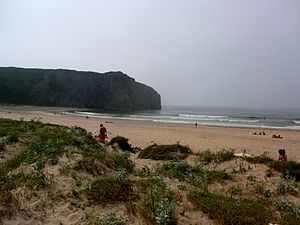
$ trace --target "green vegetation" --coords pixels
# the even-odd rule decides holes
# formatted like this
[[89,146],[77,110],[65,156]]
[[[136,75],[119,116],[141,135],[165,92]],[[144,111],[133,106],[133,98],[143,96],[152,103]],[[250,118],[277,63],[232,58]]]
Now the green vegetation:
[[155,187],[154,189],[150,189],[150,190],[142,202],[140,208],[140,212],[143,217],[153,224],[162,225],[172,225],[177,224],[176,218],[175,217],[176,201],[175,201],[173,193],[168,189],[161,187]]
[[225,225],[229,225],[233,224],[238,225],[245,225],[249,224],[264,225],[269,223],[274,220],[273,212],[263,204],[257,201],[249,199],[241,198],[236,199],[213,193],[209,193],[199,190],[191,192],[188,196],[189,200],[199,207],[204,213],[208,213],[210,217],[218,221],[218,223]]
[[298,181],[300,180],[300,163],[297,163],[293,161],[271,161],[269,165],[270,165],[271,168],[282,173],[285,177],[287,175],[293,177]]
[[228,161],[235,158],[233,149],[223,149],[214,154],[209,151],[211,150],[207,150],[203,152],[201,152],[195,155],[198,155],[198,159],[199,161],[207,164],[213,162],[221,162]]
[[98,203],[103,204],[110,202],[121,201],[126,202],[133,194],[132,187],[132,183],[129,179],[125,177],[125,171],[118,171],[114,174],[109,176],[103,177],[101,177],[95,180],[87,187],[85,191],[88,197],[92,200]]
[[267,152],[264,152],[263,154],[259,156],[249,157],[245,157],[244,159],[249,162],[251,163],[260,164],[266,164],[270,162],[275,161],[269,157]]
[[88,225],[125,225],[125,223],[121,220],[116,217],[115,212],[110,208],[107,210],[105,210],[98,215],[94,217],[96,218],[91,219]]
[[227,180],[231,177],[224,171],[219,171],[212,169],[207,169],[199,165],[193,166],[189,165],[186,161],[178,159],[171,162],[170,162],[157,167],[156,172],[157,174],[171,177],[179,179],[181,181],[185,181],[195,186],[208,187],[206,186],[214,181]]
[[[91,225],[122,225],[134,223],[141,223],[158,225],[177,224],[185,216],[185,212],[189,210],[190,204],[187,199],[217,223],[221,225],[234,224],[241,224],[252,225],[273,223],[295,225],[300,223],[300,206],[298,201],[300,189],[299,180],[299,164],[291,161],[285,162],[278,162],[269,158],[267,154],[251,158],[239,158],[234,161],[234,149],[223,149],[213,154],[208,150],[194,155],[188,147],[177,144],[171,145],[151,145],[139,154],[139,158],[162,159],[169,161],[153,161],[149,164],[140,166],[136,170],[134,162],[130,158],[130,153],[121,150],[122,143],[129,143],[125,137],[116,137],[115,142],[119,144],[113,148],[107,148],[83,129],[78,127],[66,127],[31,121],[29,122],[0,119],[0,221],[12,216],[18,211],[22,210],[22,205],[27,199],[38,200],[34,209],[27,209],[31,214],[37,208],[42,209],[48,201],[55,206],[52,201],[65,204],[72,210],[82,214],[85,221],[80,222]],[[251,163],[257,163],[266,164],[257,166],[266,173],[259,173]],[[279,177],[277,171],[281,172],[283,176]],[[96,207],[99,211],[92,211]]]
[[170,160],[178,158],[182,159],[186,157],[190,154],[192,153],[192,151],[189,147],[180,145],[181,144],[165,145],[160,145],[154,144],[150,146],[149,146],[139,153],[138,158],[148,159],[159,160]]

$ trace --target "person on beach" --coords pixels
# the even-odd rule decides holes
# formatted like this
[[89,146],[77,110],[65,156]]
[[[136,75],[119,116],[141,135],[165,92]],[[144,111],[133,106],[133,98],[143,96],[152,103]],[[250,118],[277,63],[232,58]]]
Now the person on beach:
[[278,161],[287,161],[287,157],[286,154],[285,149],[279,149],[278,152],[279,154]]
[[105,127],[104,128],[103,124],[100,124],[100,128],[98,138],[99,136],[100,142],[104,143],[105,141],[106,136],[107,138],[107,131]]
[[198,125],[196,121],[195,126],[196,129]]

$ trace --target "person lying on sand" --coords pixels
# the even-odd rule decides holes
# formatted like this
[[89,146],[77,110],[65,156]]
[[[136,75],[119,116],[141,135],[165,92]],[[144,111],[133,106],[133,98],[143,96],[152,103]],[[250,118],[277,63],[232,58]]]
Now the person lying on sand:
[[272,138],[282,138],[282,137],[279,133],[279,135],[274,134],[273,133]]

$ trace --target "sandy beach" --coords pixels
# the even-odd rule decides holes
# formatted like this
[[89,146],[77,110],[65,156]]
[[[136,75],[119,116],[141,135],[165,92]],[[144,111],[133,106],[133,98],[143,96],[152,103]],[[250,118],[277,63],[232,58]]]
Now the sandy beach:
[[[203,151],[208,149],[212,152],[231,148],[238,152],[246,151],[248,154],[259,155],[267,151],[272,159],[277,159],[278,154],[277,151],[281,148],[286,148],[288,160],[300,161],[300,131],[295,130],[239,128],[226,127],[204,126],[199,125],[196,129],[193,125],[173,124],[169,124],[149,122],[121,120],[111,120],[107,121],[103,119],[88,117],[90,118],[76,116],[64,115],[60,112],[73,109],[67,108],[37,107],[25,106],[0,106],[0,118],[8,118],[18,120],[30,120],[34,119],[39,120],[44,123],[49,123],[70,126],[78,126],[83,128],[90,132],[98,130],[100,122],[104,124],[109,132],[109,139],[115,136],[120,135],[129,138],[129,142],[135,146],[144,148],[154,143],[161,144],[173,144],[179,142],[180,144],[187,145],[195,152]],[[279,134],[284,138],[278,139],[272,138],[272,134]],[[258,133],[264,131],[266,135],[256,135],[250,134],[254,132]]]

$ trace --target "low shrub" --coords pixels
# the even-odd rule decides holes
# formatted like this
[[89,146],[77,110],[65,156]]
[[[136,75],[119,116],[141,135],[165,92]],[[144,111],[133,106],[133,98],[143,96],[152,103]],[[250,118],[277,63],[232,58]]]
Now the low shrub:
[[112,209],[108,209],[98,215],[92,220],[87,224],[90,225],[125,225],[125,223],[121,220],[116,217],[115,212],[112,211]]
[[298,212],[286,212],[285,214],[284,212],[279,223],[281,225],[299,225],[300,223],[300,213]]
[[18,142],[18,136],[16,132],[10,132],[8,135],[7,141],[9,142],[7,143],[14,143]]
[[283,173],[284,177],[288,176],[292,176],[293,177],[298,181],[300,180],[300,163],[297,163],[293,161],[273,161],[269,163],[270,168],[271,168],[282,173]]
[[198,160],[206,164],[210,163],[211,162],[216,160],[216,155],[210,152],[210,150],[206,150],[204,151],[199,153],[198,156]]
[[275,161],[269,157],[267,152],[264,152],[263,154],[259,156],[249,157],[244,157],[245,160],[251,163],[260,164],[266,164],[270,162]]
[[93,175],[101,175],[105,173],[105,168],[92,157],[84,157],[82,160],[78,161],[74,168],[76,170],[83,170]]
[[133,161],[129,159],[129,154],[116,152],[102,151],[97,151],[92,155],[93,157],[94,158],[98,160],[106,166],[111,169],[113,169],[118,170],[123,169],[127,172],[133,172],[135,165]]
[[176,202],[174,198],[173,193],[168,189],[156,187],[150,191],[143,200],[140,207],[139,211],[142,216],[153,224],[158,225],[176,225],[177,223],[175,216]]
[[5,150],[5,146],[6,144],[2,141],[0,141],[0,152],[6,151]]
[[188,154],[191,154],[192,152],[190,148],[186,146],[183,146],[179,144],[167,145],[160,145],[154,144],[152,145],[147,147],[142,151],[139,153],[138,158],[148,159],[159,160],[170,160],[178,158],[182,159],[188,156]]
[[300,204],[295,204],[284,198],[283,198],[279,200],[276,205],[278,210],[280,210],[281,214],[281,218],[279,222],[280,225],[299,225],[300,223]]
[[257,201],[253,200],[240,198],[236,199],[216,194],[210,193],[205,192],[200,190],[196,190],[188,194],[188,199],[201,209],[204,213],[208,213],[210,217],[216,220],[219,224],[226,225],[265,225],[275,220],[273,213],[270,209],[266,207],[261,203]]
[[157,174],[161,174],[169,176],[171,176],[180,180],[189,180],[193,179],[196,176],[195,171],[196,173],[195,168],[194,168],[185,161],[183,160],[178,159],[166,164],[161,165],[163,166],[158,166],[156,170]]
[[36,188],[45,187],[47,184],[47,180],[45,176],[42,172],[38,171],[34,171],[36,172],[33,172],[27,175],[26,180],[26,185],[32,188]]
[[156,168],[156,172],[157,174],[161,174],[166,176],[170,176],[178,179],[181,181],[186,181],[193,185],[198,186],[208,185],[210,183],[217,180],[226,180],[230,178],[230,177],[225,171],[207,170],[202,167],[198,166],[193,166],[189,165],[186,161],[178,159],[169,163],[161,165]]
[[232,149],[222,149],[222,150],[217,152],[216,155],[217,160],[220,162],[228,161],[234,158],[235,157],[234,152],[234,150]]
[[101,204],[105,204],[111,202],[121,201],[125,202],[131,197],[133,193],[131,180],[125,177],[125,171],[117,171],[116,173],[110,176],[105,177],[101,177],[93,181],[85,190],[86,193],[89,199]]

